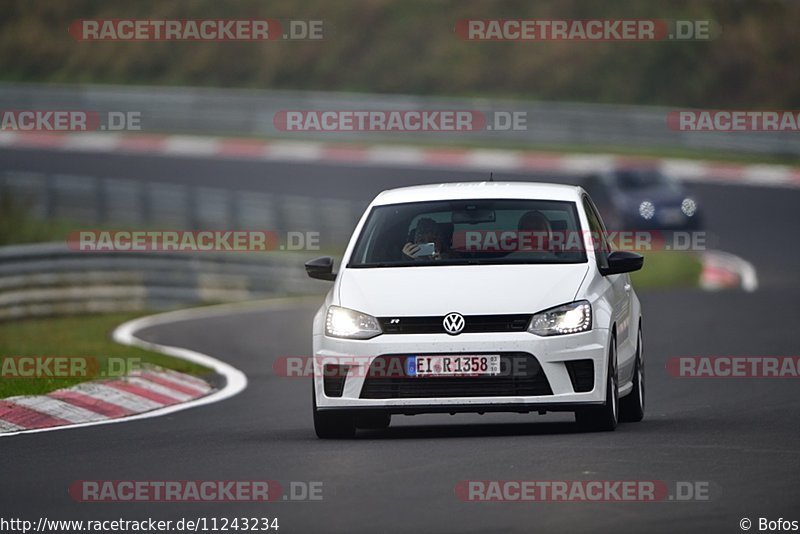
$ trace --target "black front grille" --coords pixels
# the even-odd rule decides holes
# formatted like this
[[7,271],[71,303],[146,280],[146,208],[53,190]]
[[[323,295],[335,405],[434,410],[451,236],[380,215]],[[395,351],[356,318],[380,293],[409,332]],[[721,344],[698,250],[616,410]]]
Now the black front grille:
[[575,393],[591,391],[594,387],[594,364],[593,360],[587,359],[579,360],[565,362],[567,369]]
[[[536,396],[552,395],[551,387],[536,357],[526,353],[502,353],[500,359],[500,374],[494,375],[451,377],[419,377],[407,375],[406,359],[412,355],[386,355],[377,357],[372,363],[361,392],[361,398],[370,399],[453,397]],[[392,369],[401,371],[391,373],[381,372],[382,369]]]
[[[531,314],[514,314],[510,315],[471,315],[465,316],[465,327],[461,333],[514,332],[521,332],[526,330],[531,318]],[[383,317],[378,319],[384,334],[419,334],[446,333],[443,324],[444,316],[425,316],[421,317]]]

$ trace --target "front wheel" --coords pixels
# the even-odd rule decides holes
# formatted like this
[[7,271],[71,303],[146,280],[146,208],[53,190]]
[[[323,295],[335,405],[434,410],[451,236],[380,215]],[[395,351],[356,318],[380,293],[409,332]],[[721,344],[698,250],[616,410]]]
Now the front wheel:
[[606,399],[604,404],[600,406],[591,406],[578,409],[575,413],[576,422],[582,429],[590,431],[612,431],[616,429],[619,419],[619,393],[617,371],[617,356],[616,339],[612,335],[609,351],[609,359],[606,386]]
[[316,402],[316,392],[315,385],[312,380],[312,393],[313,415],[314,428],[318,438],[323,439],[339,439],[354,438],[356,430],[355,418],[349,412],[337,410],[328,411],[318,410]]
[[620,420],[624,422],[638,422],[642,420],[644,416],[645,398],[645,387],[643,353],[642,332],[640,327],[637,337],[636,358],[633,379],[633,387],[631,393],[620,400]]

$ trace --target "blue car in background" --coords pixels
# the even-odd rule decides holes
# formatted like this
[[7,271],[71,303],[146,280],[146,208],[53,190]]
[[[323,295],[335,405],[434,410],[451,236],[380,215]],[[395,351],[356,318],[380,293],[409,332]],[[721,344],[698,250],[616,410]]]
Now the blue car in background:
[[689,194],[682,183],[654,167],[624,167],[591,175],[584,178],[581,184],[594,201],[609,230],[700,230],[702,226],[702,215],[699,209],[697,200]]

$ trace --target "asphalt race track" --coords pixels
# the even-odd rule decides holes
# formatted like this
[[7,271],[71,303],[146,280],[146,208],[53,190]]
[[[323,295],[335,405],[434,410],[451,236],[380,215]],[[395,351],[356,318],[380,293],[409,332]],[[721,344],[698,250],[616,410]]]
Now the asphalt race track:
[[[396,416],[389,431],[361,431],[355,440],[322,441],[315,438],[311,421],[310,380],[276,376],[271,367],[277,357],[309,355],[311,318],[318,301],[304,300],[286,310],[250,311],[153,327],[139,334],[147,340],[194,349],[229,362],[246,373],[251,383],[241,395],[217,404],[144,421],[8,438],[0,441],[0,472],[7,483],[0,485],[0,499],[6,514],[29,519],[125,519],[200,517],[279,517],[282,532],[740,532],[739,519],[750,517],[756,530],[758,517],[799,519],[800,439],[798,382],[791,379],[690,379],[669,377],[664,363],[673,356],[751,355],[798,355],[797,304],[800,293],[800,252],[796,249],[800,190],[706,185],[692,185],[707,213],[708,228],[719,238],[716,247],[735,253],[755,264],[761,286],[755,293],[678,290],[639,293],[643,303],[647,384],[647,416],[641,424],[622,424],[615,433],[578,434],[569,414],[529,414]],[[480,174],[449,171],[254,162],[200,161],[182,158],[158,158],[0,150],[1,168],[183,180],[248,189],[365,198],[384,188],[412,183],[479,179]],[[324,500],[311,502],[237,503],[77,503],[66,491],[75,480],[235,480],[322,481]],[[459,501],[453,489],[461,480],[576,480],[580,479],[690,481],[710,484],[710,501],[637,503],[476,503]]]
[[[322,197],[363,200],[365,205],[382,190],[416,184],[487,179],[487,173],[427,168],[380,168],[372,166],[254,161],[115,154],[98,154],[52,150],[12,149],[0,148],[0,168],[7,170],[83,175],[155,181]],[[698,199],[705,214],[712,247],[738,254],[756,266],[761,286],[780,288],[800,288],[800,253],[792,237],[800,231],[800,218],[796,213],[800,190],[743,186],[693,184],[689,190]],[[531,180],[562,182],[569,178],[541,173],[508,173],[496,172],[494,179]]]

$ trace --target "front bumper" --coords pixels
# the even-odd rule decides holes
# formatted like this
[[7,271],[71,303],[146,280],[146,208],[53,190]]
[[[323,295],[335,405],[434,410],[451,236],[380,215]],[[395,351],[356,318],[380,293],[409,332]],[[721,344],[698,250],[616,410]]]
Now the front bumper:
[[[526,332],[461,334],[457,336],[442,334],[381,335],[369,340],[347,340],[314,335],[314,384],[318,409],[380,409],[395,413],[409,413],[562,410],[569,410],[582,405],[602,404],[605,399],[605,381],[607,362],[609,330],[595,328],[588,332],[560,336],[540,337]],[[406,354],[477,354],[482,353],[528,353],[536,358],[553,394],[542,395],[486,396],[376,398],[362,398],[362,390],[371,364],[377,356]],[[323,378],[323,362],[346,361],[348,365],[340,396],[326,396]],[[593,365],[593,386],[590,391],[576,392],[568,371],[567,362],[589,359]],[[439,378],[420,378],[414,380],[439,380]]]

